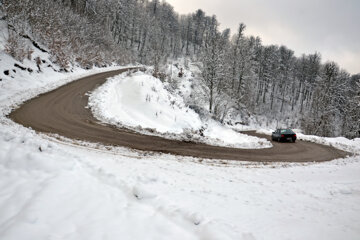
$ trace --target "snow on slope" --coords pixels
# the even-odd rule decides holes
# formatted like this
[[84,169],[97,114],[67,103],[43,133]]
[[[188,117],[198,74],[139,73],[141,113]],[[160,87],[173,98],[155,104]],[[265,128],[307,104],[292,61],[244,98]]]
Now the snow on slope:
[[[177,94],[169,92],[160,80],[148,74],[141,72],[127,73],[112,78],[93,92],[89,98],[89,104],[95,117],[106,123],[122,126],[126,126],[146,134],[157,134],[154,132],[159,132],[161,136],[174,139],[183,139],[189,137],[193,140],[215,145],[236,147],[241,148],[263,148],[272,147],[271,143],[265,139],[258,138],[239,133],[223,126],[210,118],[203,123],[198,114],[184,104],[183,98]],[[183,93],[188,90],[182,89]]]
[[131,76],[123,75],[112,79],[103,86],[98,89],[90,98],[90,106],[97,108],[95,112],[99,111],[99,114],[112,122],[117,122],[121,121],[124,125],[135,127],[140,126],[144,128],[148,128],[155,129],[161,133],[169,132],[170,133],[183,133],[183,129],[192,129],[196,130],[200,129],[202,124],[200,118],[193,110],[186,108],[181,98],[171,94],[166,90],[160,80],[150,75],[145,74],[141,72],[136,72]]

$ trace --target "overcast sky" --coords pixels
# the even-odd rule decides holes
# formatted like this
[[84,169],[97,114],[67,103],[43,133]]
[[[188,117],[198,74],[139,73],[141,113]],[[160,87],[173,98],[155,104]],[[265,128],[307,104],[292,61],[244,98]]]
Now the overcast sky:
[[260,36],[264,44],[283,44],[295,51],[295,55],[299,56],[303,53],[309,54],[317,51],[321,53],[323,61],[332,60],[351,73],[360,73],[360,0],[165,0],[173,6],[178,13],[185,14],[194,12],[199,8],[205,11],[207,15],[216,15],[219,22],[221,23],[220,28],[231,28],[233,34],[236,30],[238,25],[241,21],[247,25],[246,34]]

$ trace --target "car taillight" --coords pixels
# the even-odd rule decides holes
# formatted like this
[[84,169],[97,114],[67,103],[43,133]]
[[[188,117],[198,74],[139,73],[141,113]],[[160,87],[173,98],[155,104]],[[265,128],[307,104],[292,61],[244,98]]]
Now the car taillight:
[[296,137],[296,134],[294,134],[294,137]]
[[285,137],[282,133],[281,137]]

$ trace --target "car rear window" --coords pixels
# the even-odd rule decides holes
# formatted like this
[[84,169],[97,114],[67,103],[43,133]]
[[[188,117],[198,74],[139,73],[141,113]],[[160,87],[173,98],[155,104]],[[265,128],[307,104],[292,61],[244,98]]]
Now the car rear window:
[[294,132],[292,130],[288,129],[281,129],[281,133],[284,134],[294,134]]

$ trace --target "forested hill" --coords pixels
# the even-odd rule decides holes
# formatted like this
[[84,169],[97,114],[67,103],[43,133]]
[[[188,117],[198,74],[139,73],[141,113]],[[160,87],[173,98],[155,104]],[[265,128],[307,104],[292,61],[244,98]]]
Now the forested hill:
[[1,7],[4,14],[3,20],[8,22],[9,37],[5,50],[20,62],[31,54],[31,49],[25,44],[25,40],[31,40],[34,46],[51,54],[53,61],[66,71],[77,64],[85,68],[96,66],[104,66],[113,62],[121,64],[137,62],[154,66],[155,75],[168,60],[184,57],[194,62],[199,62],[202,71],[201,82],[206,90],[206,98],[208,102],[208,110],[213,116],[221,121],[239,116],[246,122],[250,116],[262,116],[270,120],[286,123],[292,127],[300,127],[308,133],[326,136],[340,136],[355,137],[360,135],[360,75],[352,76],[333,62],[322,63],[320,53],[296,57],[293,51],[284,46],[271,45],[267,46],[262,45],[260,37],[245,36],[245,24],[239,24],[238,32],[231,34],[229,29],[220,32],[216,16],[207,16],[201,9],[190,15],[178,15],[167,2],[139,0],[3,0]]

